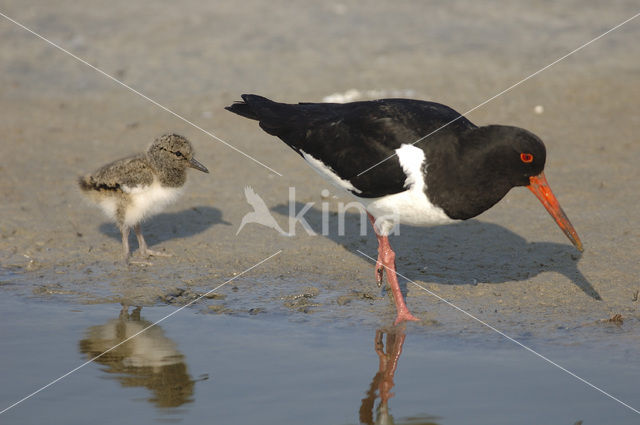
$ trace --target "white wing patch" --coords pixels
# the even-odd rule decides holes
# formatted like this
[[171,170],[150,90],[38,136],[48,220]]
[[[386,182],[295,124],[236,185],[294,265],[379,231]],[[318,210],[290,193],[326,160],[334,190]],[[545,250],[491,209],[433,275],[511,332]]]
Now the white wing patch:
[[425,182],[422,169],[425,158],[423,150],[410,144],[405,144],[395,151],[406,177],[404,187],[408,190],[398,193],[378,198],[360,199],[365,205],[368,211],[376,218],[380,233],[386,236],[397,225],[401,223],[420,226],[447,223],[452,221],[441,208],[432,204],[427,197],[425,191]]
[[356,188],[352,185],[350,181],[343,179],[339,176],[328,166],[321,161],[308,154],[301,150],[300,152],[307,163],[319,174],[324,178],[333,184],[343,189],[349,191],[353,193],[361,193],[362,191]]
[[423,192],[425,184],[422,172],[422,166],[425,161],[424,151],[416,146],[409,144],[403,144],[396,152],[401,166],[407,177],[405,181],[404,187],[410,190],[414,190]]

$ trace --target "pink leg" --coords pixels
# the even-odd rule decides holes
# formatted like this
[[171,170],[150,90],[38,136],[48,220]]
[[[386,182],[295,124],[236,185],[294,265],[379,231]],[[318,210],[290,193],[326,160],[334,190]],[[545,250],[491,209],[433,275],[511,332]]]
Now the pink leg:
[[378,250],[378,257],[376,262],[375,273],[375,280],[379,288],[382,284],[383,277],[384,271],[384,265],[382,260],[383,256],[383,252],[381,248],[382,247],[381,238],[379,235],[375,226],[375,218],[371,214],[367,213],[368,217],[370,221],[379,243]]
[[376,334],[376,351],[379,357],[379,370],[382,377],[379,387],[380,400],[383,405],[387,405],[388,401],[394,394],[390,392],[394,385],[394,377],[402,351],[403,345],[406,337],[402,326],[387,333],[387,352],[385,355],[382,339],[382,331],[380,335]]
[[398,282],[396,273],[395,254],[391,247],[387,236],[383,236],[379,234],[375,226],[375,220],[373,216],[368,213],[368,217],[371,222],[379,243],[378,250],[378,258],[376,264],[376,279],[379,285],[381,284],[383,271],[386,269],[387,279],[392,292],[397,311],[397,316],[394,324],[396,325],[404,321],[418,321],[419,319],[412,315],[407,307]]

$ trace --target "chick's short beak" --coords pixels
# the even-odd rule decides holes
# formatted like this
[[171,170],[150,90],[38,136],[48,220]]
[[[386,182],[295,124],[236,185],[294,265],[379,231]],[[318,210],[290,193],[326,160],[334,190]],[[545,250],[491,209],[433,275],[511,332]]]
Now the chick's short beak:
[[189,167],[193,168],[206,173],[209,173],[209,171],[204,165],[199,162],[194,158],[191,158],[190,162],[189,160]]

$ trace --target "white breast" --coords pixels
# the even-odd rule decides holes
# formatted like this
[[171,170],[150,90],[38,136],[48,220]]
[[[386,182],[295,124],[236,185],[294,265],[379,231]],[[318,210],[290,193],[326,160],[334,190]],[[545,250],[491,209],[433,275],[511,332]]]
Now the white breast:
[[141,186],[131,187],[123,186],[123,191],[129,195],[131,200],[131,204],[127,208],[124,221],[124,225],[132,226],[139,222],[145,218],[158,213],[177,198],[182,193],[182,188],[163,187],[158,181],[154,181],[150,186]]
[[410,144],[405,144],[395,151],[400,163],[407,177],[404,185],[407,190],[403,192],[378,198],[360,198],[361,202],[365,204],[366,208],[376,219],[380,234],[387,235],[398,224],[407,224],[421,226],[448,223],[452,221],[441,208],[434,205],[430,202],[425,193],[425,184],[422,169],[425,158],[423,150]]

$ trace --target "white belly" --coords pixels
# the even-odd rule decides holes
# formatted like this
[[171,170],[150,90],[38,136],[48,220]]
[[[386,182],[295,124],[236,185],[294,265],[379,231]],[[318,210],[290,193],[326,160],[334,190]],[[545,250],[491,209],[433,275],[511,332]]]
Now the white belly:
[[175,201],[182,191],[182,188],[178,188],[162,187],[159,182],[155,181],[152,185],[143,187],[136,187],[132,188],[124,187],[124,191],[129,195],[131,204],[127,207],[124,220],[124,224],[128,226],[132,226],[140,222],[145,218],[158,213],[162,210],[169,204]]
[[117,221],[117,217],[118,199],[115,197],[107,197],[103,199],[95,199],[95,200],[107,217],[114,221]]
[[397,225],[406,224],[420,226],[450,223],[454,221],[448,217],[444,211],[430,202],[425,193],[425,183],[422,168],[425,160],[424,151],[410,144],[405,144],[395,151],[406,176],[405,186],[407,190],[399,193],[378,198],[366,199],[360,199],[370,213],[375,217],[379,232],[385,236]]
[[453,222],[440,207],[435,206],[430,202],[425,193],[425,183],[422,168],[425,161],[424,151],[411,144],[404,144],[399,148],[395,150],[406,178],[404,186],[407,190],[399,193],[378,198],[362,198],[357,196],[361,191],[353,186],[350,181],[342,179],[330,168],[321,161],[306,153],[301,151],[304,158],[318,173],[332,183],[348,192],[364,205],[367,210],[375,217],[379,233],[387,236],[398,224],[405,224],[419,226],[442,224]]
[[430,203],[424,192],[415,190],[410,190],[400,193],[386,196],[381,198],[359,199],[370,213],[375,217],[379,232],[384,235],[388,235],[396,225],[403,224],[418,226],[423,226],[450,223],[454,221],[448,217],[442,209]]

